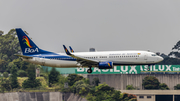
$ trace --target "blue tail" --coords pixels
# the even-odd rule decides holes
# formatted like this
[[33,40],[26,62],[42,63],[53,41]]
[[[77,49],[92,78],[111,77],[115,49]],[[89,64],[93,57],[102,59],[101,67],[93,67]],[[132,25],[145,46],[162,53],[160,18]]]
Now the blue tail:
[[41,54],[45,54],[54,53],[52,52],[46,51],[41,49],[29,38],[21,28],[16,28],[16,31],[19,41],[23,55],[30,55]]
[[69,47],[72,53],[74,53],[74,51],[71,47],[70,45]]

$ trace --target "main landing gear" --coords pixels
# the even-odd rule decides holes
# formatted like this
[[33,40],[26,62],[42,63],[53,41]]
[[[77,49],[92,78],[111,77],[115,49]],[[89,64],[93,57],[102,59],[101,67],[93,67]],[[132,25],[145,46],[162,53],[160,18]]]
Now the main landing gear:
[[151,70],[150,69],[150,66],[152,65],[148,65],[147,71]]
[[148,65],[147,71],[150,71],[150,66],[154,66],[156,64],[151,64],[153,65]]
[[92,73],[92,70],[90,66],[89,69],[87,71],[89,74]]

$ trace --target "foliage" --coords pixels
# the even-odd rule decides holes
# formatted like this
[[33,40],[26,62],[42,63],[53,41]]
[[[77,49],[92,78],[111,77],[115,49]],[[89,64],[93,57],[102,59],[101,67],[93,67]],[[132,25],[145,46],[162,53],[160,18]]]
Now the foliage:
[[13,67],[11,69],[11,74],[10,79],[11,87],[12,89],[20,87],[19,86],[19,84],[17,78],[17,68],[14,64]]
[[180,59],[167,57],[165,58],[164,59],[164,60],[157,64],[160,65],[180,65]]
[[147,76],[143,79],[142,84],[145,89],[159,89],[159,85],[160,83],[158,79],[156,77],[152,76]]
[[11,87],[10,80],[6,78],[1,78],[1,80],[0,84],[1,88],[0,89],[2,90],[0,91],[4,93],[5,89],[6,91],[10,91],[12,88]]
[[69,74],[68,77],[68,82],[69,86],[72,86],[75,82],[80,80],[84,78],[83,77],[79,75],[75,74]]
[[13,54],[15,54],[19,52],[20,52],[20,47],[18,39],[16,36],[16,32],[15,29],[11,29],[8,33],[9,34],[1,35],[0,38],[0,68],[1,66],[0,70],[7,70],[8,72],[10,71],[8,67],[8,71],[7,68],[9,63],[13,61],[13,60],[19,58]]
[[131,85],[127,85],[126,88],[126,90],[135,90],[137,88],[133,87],[132,83]]
[[178,85],[174,86],[174,90],[180,90],[180,84],[176,84]]
[[108,86],[107,84],[103,83],[104,84],[100,84],[100,85],[95,87],[95,93],[89,93],[87,96],[88,101],[100,101],[104,100],[109,101],[114,101],[118,100],[116,101],[120,100],[120,91],[113,90],[115,89],[113,88]]
[[106,84],[104,83],[102,84],[101,84],[95,87],[95,92],[93,93],[88,93],[87,97],[86,97],[88,101],[137,101],[137,97],[134,95],[125,93],[121,94],[121,92],[116,90],[112,87],[110,87]]
[[21,51],[21,50],[18,38],[17,37],[15,29],[11,29],[7,34],[1,35],[0,36],[0,71],[5,71],[10,72],[10,68],[11,69],[13,65],[16,65],[19,71],[19,69],[26,71],[25,70],[28,68],[26,67],[30,64],[28,62],[22,61],[22,59],[17,56],[13,55],[15,54],[19,54]]
[[95,77],[97,78],[93,78],[92,84],[94,84],[94,86],[98,86],[99,82],[100,84],[99,78]]
[[22,70],[18,70],[17,73],[18,77],[27,77],[27,75],[26,71]]
[[28,70],[27,68],[28,75],[28,79],[23,82],[22,85],[23,88],[36,88],[41,86],[41,84],[40,80],[36,79],[35,72],[35,65],[31,65],[33,64],[29,65]]
[[6,79],[8,76],[8,72],[4,72],[3,75]]
[[73,93],[76,93],[80,95],[84,95],[88,94],[88,93],[90,90],[90,85],[85,82],[85,80],[79,80],[78,82],[77,80],[71,88]]
[[58,71],[57,72],[55,68],[51,68],[53,69],[50,71],[49,77],[48,75],[49,81],[49,87],[53,86],[51,85],[57,83],[59,81],[59,77],[60,73]]
[[120,94],[120,101],[137,101],[137,96],[132,94],[124,93],[122,94]]
[[159,85],[159,89],[164,90],[169,90],[169,87],[166,85],[168,84],[162,83]]

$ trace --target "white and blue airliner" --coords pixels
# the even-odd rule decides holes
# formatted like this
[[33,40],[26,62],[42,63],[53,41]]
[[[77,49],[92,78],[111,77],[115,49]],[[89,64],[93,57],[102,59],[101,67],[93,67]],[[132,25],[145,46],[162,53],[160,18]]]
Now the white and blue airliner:
[[164,59],[160,56],[156,55],[157,54],[152,52],[146,51],[135,51],[131,50],[127,51],[111,51],[91,52],[74,52],[74,51],[70,46],[70,50],[72,51],[68,51],[68,50],[64,44],[63,46],[65,50],[65,53],[57,53],[44,50],[40,49],[25,33],[21,28],[17,28],[16,30],[19,41],[21,47],[22,53],[21,55],[15,54],[20,57],[25,61],[32,63],[37,64],[44,66],[56,67],[63,68],[82,67],[86,67],[90,68],[86,71],[89,73],[92,73],[92,67],[97,67],[100,69],[111,69],[115,66],[120,65],[153,65],[157,63],[162,61]]

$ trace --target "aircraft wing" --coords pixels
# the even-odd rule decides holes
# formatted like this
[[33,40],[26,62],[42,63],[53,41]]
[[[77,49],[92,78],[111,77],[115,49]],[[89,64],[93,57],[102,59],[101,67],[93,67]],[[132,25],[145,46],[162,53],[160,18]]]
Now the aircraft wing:
[[22,55],[18,54],[14,54],[14,55],[24,58],[28,59],[32,59],[33,57]]
[[78,60],[76,61],[81,64],[83,66],[89,66],[94,65],[98,65],[99,61],[90,59],[87,59],[83,57],[75,55],[74,54],[69,52],[65,45],[63,45],[63,46],[65,50],[66,54]]

